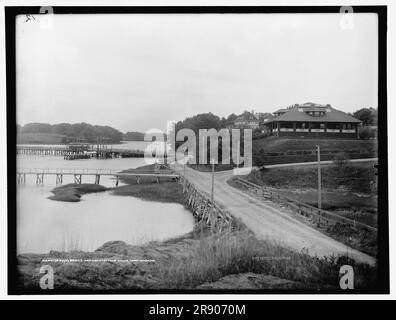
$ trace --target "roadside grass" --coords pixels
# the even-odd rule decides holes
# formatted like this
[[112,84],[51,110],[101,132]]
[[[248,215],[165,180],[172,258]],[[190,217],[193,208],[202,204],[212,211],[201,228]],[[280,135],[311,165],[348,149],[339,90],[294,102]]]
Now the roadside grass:
[[[358,222],[377,227],[377,217],[378,200],[375,190],[370,182],[376,179],[371,163],[363,164],[349,164],[343,168],[332,165],[325,165],[322,169],[322,208]],[[244,178],[256,184],[276,188],[280,194],[315,207],[318,205],[317,182],[317,168],[301,166],[302,167],[277,168],[265,169],[253,172]],[[374,257],[377,256],[377,234],[364,228],[358,228],[337,223],[330,226],[312,221],[294,213],[298,219],[335,239],[351,247]],[[231,180],[229,184],[239,189],[249,192],[247,188],[240,185]]]
[[[188,166],[193,169],[198,171],[205,172],[211,172],[212,170],[212,165],[210,164],[189,164]],[[218,172],[220,171],[224,171],[231,170],[235,167],[237,167],[233,164],[215,164],[214,167],[214,171]]]
[[68,184],[54,188],[51,192],[55,195],[47,197],[52,200],[70,202],[78,202],[83,194],[97,192],[101,192],[107,190],[107,188],[101,185],[93,184]]
[[[377,197],[373,196],[361,196],[350,192],[336,191],[322,191],[322,209],[330,211],[351,219],[370,225],[370,226],[377,227]],[[281,190],[281,193],[289,197],[312,206],[317,207],[318,205],[318,194],[317,190],[307,190],[301,191],[285,190]]]
[[[367,163],[362,165],[349,163],[348,165],[341,167],[333,165],[326,165],[321,168],[321,180],[323,189],[338,189],[369,194],[372,194],[372,185],[370,182],[376,179],[375,173],[372,167],[373,163]],[[279,168],[263,169],[253,172],[247,176],[248,180],[259,185],[264,185],[276,188],[317,188],[317,166],[302,166],[300,167],[291,167]]]
[[216,281],[225,276],[234,274],[251,273],[270,275],[283,279],[294,281],[307,289],[338,289],[339,275],[340,266],[344,264],[352,265],[355,271],[355,287],[362,290],[368,289],[376,284],[376,268],[356,263],[344,256],[338,257],[312,257],[305,251],[295,252],[284,247],[280,244],[267,240],[258,240],[250,231],[242,230],[225,236],[221,234],[203,238],[199,241],[197,245],[191,248],[187,256],[174,257],[156,265],[154,272],[159,275],[158,287],[173,289],[188,289],[197,287],[201,284]]
[[[376,183],[377,178],[372,167],[372,163],[356,164],[349,164],[342,167],[331,165],[324,165],[321,170],[322,194],[322,208],[354,220],[376,227],[377,225],[377,213],[378,203]],[[246,177],[247,180],[256,184],[276,188],[284,195],[315,207],[318,207],[317,180],[317,168],[313,166],[308,167],[300,166],[302,167],[279,168],[263,169],[253,172]]]

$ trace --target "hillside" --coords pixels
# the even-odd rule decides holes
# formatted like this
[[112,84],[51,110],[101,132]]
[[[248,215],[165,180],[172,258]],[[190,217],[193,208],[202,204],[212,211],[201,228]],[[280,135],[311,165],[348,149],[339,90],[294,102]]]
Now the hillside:
[[335,150],[346,151],[356,149],[370,150],[377,149],[377,140],[360,140],[328,139],[295,138],[277,137],[272,136],[270,137],[266,137],[261,139],[253,140],[253,149],[258,149],[262,148],[266,153],[281,152],[301,150],[314,150],[318,144],[321,148],[321,150]]
[[276,164],[317,161],[316,146],[319,145],[321,149],[321,160],[333,160],[335,155],[342,152],[346,154],[346,158],[353,159],[373,158],[377,157],[377,140],[350,140],[293,138],[266,137],[266,138],[253,140],[253,164],[257,166]]
[[123,134],[119,131],[109,126],[93,125],[84,122],[75,124],[63,123],[58,124],[38,123],[29,123],[22,126],[17,125],[18,143],[51,143],[64,143],[78,139],[87,142],[97,142],[97,139],[100,139],[100,142],[111,143],[118,143],[123,139]]

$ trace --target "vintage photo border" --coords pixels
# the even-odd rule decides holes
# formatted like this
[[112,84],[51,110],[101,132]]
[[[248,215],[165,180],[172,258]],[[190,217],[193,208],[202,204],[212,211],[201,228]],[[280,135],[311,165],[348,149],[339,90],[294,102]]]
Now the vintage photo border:
[[[40,7],[36,6],[13,7],[7,6],[5,11],[6,50],[7,138],[7,191],[8,211],[7,215],[8,225],[8,294],[113,294],[272,294],[389,294],[389,230],[388,207],[388,179],[387,104],[387,6],[353,6],[354,13],[374,13],[378,15],[378,153],[379,164],[378,181],[378,286],[370,292],[362,292],[358,290],[334,291],[324,290],[320,291],[306,290],[170,290],[131,290],[123,291],[111,290],[107,291],[43,290],[28,291],[18,287],[17,256],[16,247],[17,239],[16,206],[16,182],[15,178],[16,166],[16,78],[15,17],[20,14],[40,14]],[[74,7],[54,6],[54,14],[190,14],[260,14],[283,13],[339,13],[341,7],[337,6],[220,6],[157,6],[149,7],[145,6],[133,7],[90,7],[86,6]]]

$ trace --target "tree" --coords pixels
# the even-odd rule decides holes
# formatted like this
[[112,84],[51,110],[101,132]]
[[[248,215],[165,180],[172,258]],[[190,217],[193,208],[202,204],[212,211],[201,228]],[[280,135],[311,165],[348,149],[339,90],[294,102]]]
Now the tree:
[[138,132],[127,132],[124,136],[124,140],[129,141],[143,141],[144,139],[144,133]]
[[378,117],[378,113],[377,109],[371,108],[363,108],[358,110],[353,113],[353,116],[362,121],[362,124],[365,126],[376,126],[378,121],[377,122]]
[[86,123],[79,123],[73,124],[63,123],[54,125],[41,123],[30,123],[20,128],[20,133],[39,133],[56,134],[68,137],[72,140],[76,138],[83,139],[88,142],[96,142],[97,138],[103,138],[109,143],[117,143],[122,140],[123,134],[119,131],[109,126],[103,126],[93,125]]
[[237,115],[234,113],[233,113],[229,115],[226,120],[226,125],[227,127],[232,126],[233,126],[236,119],[237,119]]
[[368,127],[361,127],[359,130],[359,138],[362,139],[366,140],[371,138],[375,138],[376,134],[375,130],[372,129]]

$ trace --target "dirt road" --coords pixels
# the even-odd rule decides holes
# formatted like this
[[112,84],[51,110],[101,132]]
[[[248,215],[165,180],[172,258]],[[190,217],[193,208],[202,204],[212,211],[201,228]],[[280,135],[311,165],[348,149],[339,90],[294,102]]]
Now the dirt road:
[[[375,258],[348,247],[293,218],[288,214],[283,212],[268,205],[229,185],[226,181],[234,176],[232,171],[215,172],[214,201],[229,211],[232,215],[241,219],[255,234],[259,239],[270,239],[299,251],[305,248],[310,254],[322,256],[345,254],[357,261],[372,265],[376,262]],[[211,173],[198,171],[186,167],[186,177],[192,183],[201,191],[209,195],[211,190]],[[183,166],[174,164],[172,168],[183,175]]]

